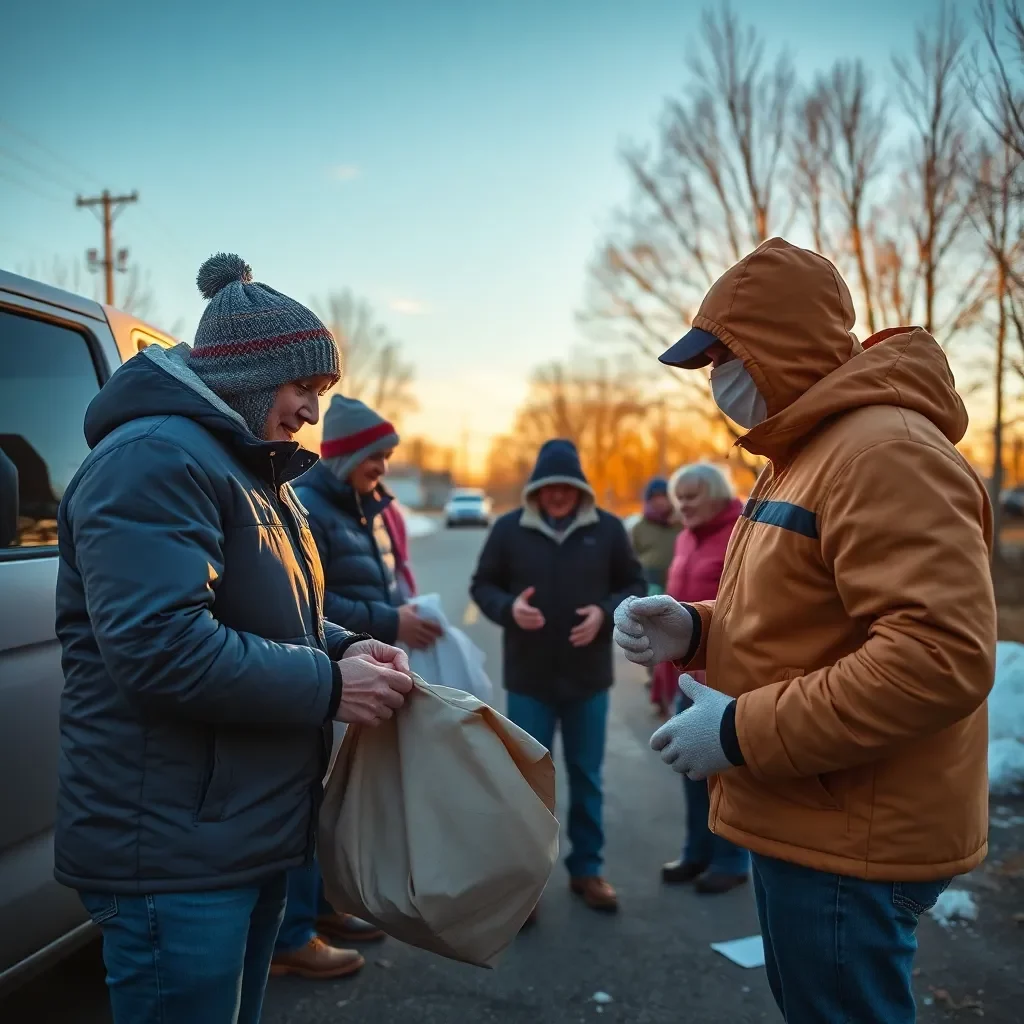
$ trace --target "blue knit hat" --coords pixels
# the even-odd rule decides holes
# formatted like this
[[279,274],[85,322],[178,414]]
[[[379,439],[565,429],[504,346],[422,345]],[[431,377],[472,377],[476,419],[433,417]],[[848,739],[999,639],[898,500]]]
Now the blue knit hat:
[[340,376],[340,356],[331,332],[310,309],[264,284],[253,282],[251,267],[237,255],[218,253],[204,262],[197,275],[198,289],[209,302],[201,318],[187,363],[211,390],[241,415],[256,436],[261,437],[278,389],[284,383],[323,375],[336,383]]
[[660,495],[668,495],[668,483],[666,479],[660,476],[656,476],[650,480],[646,486],[644,493],[644,500],[648,501],[654,497]]
[[593,491],[583,471],[577,448],[571,440],[563,439],[554,439],[544,443],[540,450],[532,473],[524,489],[525,498],[546,485],[555,484],[569,484],[593,496]]

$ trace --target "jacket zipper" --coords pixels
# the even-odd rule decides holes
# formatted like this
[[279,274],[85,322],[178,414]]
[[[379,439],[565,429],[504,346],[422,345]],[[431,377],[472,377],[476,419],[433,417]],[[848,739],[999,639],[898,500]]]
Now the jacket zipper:
[[[281,493],[281,487],[278,483],[274,465],[271,461],[271,474],[274,494],[279,514],[284,522],[296,555],[301,565],[305,581],[310,594],[317,636],[321,649],[326,653],[326,637],[322,626],[323,617],[322,610],[310,567],[302,544],[301,533],[294,513],[288,500]],[[271,458],[276,453],[270,452]]]
[[[311,570],[303,548],[299,526],[290,502],[281,493],[274,465],[271,460],[271,474],[275,503],[287,531],[295,553],[300,562],[311,600],[319,643],[323,652],[327,653],[326,635],[323,629],[323,616]],[[310,787],[310,822],[307,834],[306,863],[311,863],[316,851],[318,811],[323,792],[321,780],[330,760],[330,753],[325,748],[326,740],[321,729],[318,777]]]

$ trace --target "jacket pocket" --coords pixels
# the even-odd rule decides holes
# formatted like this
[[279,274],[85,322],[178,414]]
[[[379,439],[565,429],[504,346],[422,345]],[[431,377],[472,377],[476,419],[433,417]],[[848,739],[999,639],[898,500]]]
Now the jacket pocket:
[[[831,810],[838,811],[843,809],[842,803],[827,783],[826,777],[819,775],[791,778],[779,784],[780,794],[792,802],[818,810]],[[807,674],[804,668],[787,668],[782,671],[782,680],[789,681]],[[835,786],[837,780],[829,776]]]
[[215,822],[223,819],[227,797],[230,792],[232,783],[230,767],[222,755],[222,745],[219,741],[217,731],[210,729],[207,740],[207,752],[205,770],[201,779],[197,795],[194,818],[196,822]]

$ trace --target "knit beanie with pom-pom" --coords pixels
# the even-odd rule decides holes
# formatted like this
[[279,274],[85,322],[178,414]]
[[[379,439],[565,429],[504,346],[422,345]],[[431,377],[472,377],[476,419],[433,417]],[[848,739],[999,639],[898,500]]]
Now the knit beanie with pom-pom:
[[208,258],[199,269],[196,282],[208,305],[202,315],[187,364],[207,386],[241,416],[256,437],[263,438],[265,425],[279,387],[287,382],[326,375],[336,384],[341,372],[339,353],[331,332],[310,309],[265,284],[253,282],[251,267],[237,255],[220,253]]

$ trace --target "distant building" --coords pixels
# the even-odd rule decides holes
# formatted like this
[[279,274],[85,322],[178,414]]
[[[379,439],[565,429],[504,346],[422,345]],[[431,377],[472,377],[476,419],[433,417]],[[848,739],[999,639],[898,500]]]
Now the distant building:
[[443,509],[448,500],[453,487],[452,474],[447,471],[424,471],[412,465],[391,465],[386,480],[386,485],[401,504],[408,508],[418,510],[435,511]]
[[385,485],[402,505],[411,509],[423,509],[425,495],[419,470],[414,467],[407,467],[403,466],[390,469],[385,481]]
[[449,499],[453,486],[452,474],[447,471],[427,471],[422,474],[422,483],[424,494],[424,503],[423,508],[430,510],[442,510]]

